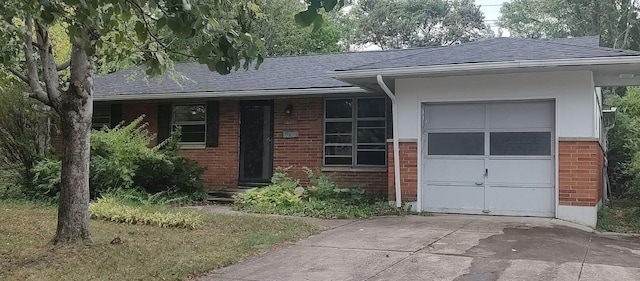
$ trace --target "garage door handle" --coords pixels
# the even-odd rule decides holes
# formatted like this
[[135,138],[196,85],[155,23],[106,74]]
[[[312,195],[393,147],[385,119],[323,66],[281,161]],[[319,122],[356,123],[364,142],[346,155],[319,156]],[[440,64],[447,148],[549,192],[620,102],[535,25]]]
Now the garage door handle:
[[482,182],[475,182],[475,184],[479,186],[485,184]]

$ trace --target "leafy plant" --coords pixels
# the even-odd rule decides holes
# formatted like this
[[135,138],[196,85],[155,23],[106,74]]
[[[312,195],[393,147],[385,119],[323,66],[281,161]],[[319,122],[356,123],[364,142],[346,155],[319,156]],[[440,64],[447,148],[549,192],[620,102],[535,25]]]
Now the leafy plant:
[[311,185],[305,188],[301,187],[298,180],[292,178],[286,174],[288,169],[277,171],[272,178],[272,184],[266,187],[258,188],[236,195],[234,207],[239,210],[256,213],[261,213],[328,218],[347,218],[368,217],[380,215],[400,215],[403,211],[392,207],[386,202],[374,200],[366,196],[363,189],[357,188],[340,188],[330,176],[304,168],[310,180]]
[[[175,131],[170,139],[156,146],[149,146],[153,139],[147,131],[146,124],[142,124],[143,115],[127,125],[119,125],[112,129],[105,128],[99,131],[94,131],[91,137],[90,186],[91,197],[96,198],[103,194],[118,190],[138,190],[154,194],[161,193],[170,194],[175,197],[187,196],[190,200],[202,200],[206,195],[201,178],[204,169],[194,161],[179,155],[177,143],[180,137],[180,131]],[[32,179],[35,187],[28,193],[35,198],[54,198],[60,187],[60,177],[61,161],[49,157],[39,162],[33,172],[36,176]]]
[[204,223],[202,214],[195,212],[150,211],[143,208],[128,205],[120,203],[118,199],[112,196],[107,194],[96,201],[90,204],[89,209],[92,218],[120,223],[150,225],[162,227],[170,227],[196,229],[202,226]]

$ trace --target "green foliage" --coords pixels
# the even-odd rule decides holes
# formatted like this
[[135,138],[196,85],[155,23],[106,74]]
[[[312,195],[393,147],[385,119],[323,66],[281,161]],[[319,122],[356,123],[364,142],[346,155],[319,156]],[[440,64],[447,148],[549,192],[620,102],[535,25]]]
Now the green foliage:
[[23,187],[23,194],[30,200],[42,202],[56,202],[59,194],[61,177],[61,160],[50,158],[46,158],[40,161],[33,167],[32,172],[34,174],[33,179],[33,185],[29,185],[29,187]]
[[33,176],[31,171],[35,164],[46,155],[48,138],[48,119],[56,117],[48,109],[25,96],[26,88],[15,79],[4,72],[0,70],[0,170],[12,175],[6,177],[10,184],[24,186],[30,189]]
[[266,187],[258,188],[236,195],[234,207],[239,210],[256,213],[260,213],[327,218],[351,218],[368,217],[380,215],[397,215],[403,212],[390,206],[385,202],[377,201],[367,197],[362,189],[356,188],[341,189],[329,176],[321,173],[315,173],[305,168],[311,183],[310,187],[304,188],[299,185],[299,181],[288,176],[285,170],[276,172],[272,179],[272,184]]
[[597,229],[601,231],[624,233],[640,233],[640,202],[632,200],[627,201],[615,201],[613,207],[605,206],[598,212]]
[[512,36],[532,38],[557,38],[600,35],[602,44],[610,47],[636,50],[640,49],[640,30],[638,14],[639,6],[635,1],[602,1],[580,0],[576,1],[554,0],[513,0],[504,4],[501,9],[502,16],[499,21],[500,26],[508,30]]
[[116,197],[107,194],[90,204],[89,210],[93,219],[105,220],[120,223],[136,224],[145,225],[150,225],[162,227],[170,227],[196,229],[202,226],[204,223],[202,214],[194,212],[150,211],[142,208],[121,203]]
[[609,131],[608,138],[608,150],[607,154],[608,162],[608,171],[614,194],[616,196],[620,198],[633,198],[640,199],[640,88],[628,88],[626,94],[621,96],[611,94],[606,96],[605,104],[617,108],[615,126]]
[[[149,146],[153,140],[146,129],[146,124],[141,124],[143,116],[126,125],[119,125],[112,129],[105,128],[99,131],[94,131],[91,137],[90,190],[92,198],[96,198],[101,194],[120,189],[136,189],[153,194],[165,192],[178,196],[187,195],[191,201],[202,199],[206,196],[201,178],[204,169],[194,161],[178,155],[176,143],[179,139],[180,131],[175,131],[170,139],[166,142],[154,147]],[[29,193],[31,198],[44,198],[55,197],[60,187],[60,178],[61,162],[53,159],[46,159],[39,162],[32,172],[36,175],[33,181],[35,188]]]
[[484,23],[484,16],[473,0],[360,0],[351,11],[354,27],[352,36],[355,44],[363,44],[372,43],[383,49],[399,49],[411,47],[436,46],[448,45],[473,41],[491,36],[491,30]]

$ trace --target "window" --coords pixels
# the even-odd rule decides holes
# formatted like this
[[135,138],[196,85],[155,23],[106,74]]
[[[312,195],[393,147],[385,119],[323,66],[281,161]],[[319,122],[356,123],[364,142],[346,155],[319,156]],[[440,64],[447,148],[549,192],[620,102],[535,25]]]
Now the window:
[[92,129],[99,130],[103,129],[104,127],[108,127],[107,128],[111,126],[111,108],[109,105],[103,106],[95,106],[93,110],[92,123]]
[[331,166],[386,166],[386,98],[350,98],[348,99],[329,99],[325,100],[324,165]]
[[206,140],[206,104],[193,104],[191,105],[174,105],[173,110],[172,127],[174,131],[177,127],[181,127],[181,142],[186,143],[200,143],[204,144]]
[[428,155],[484,155],[484,132],[463,132],[461,133],[428,133]]
[[551,155],[551,132],[490,132],[490,155],[511,155],[542,156]]

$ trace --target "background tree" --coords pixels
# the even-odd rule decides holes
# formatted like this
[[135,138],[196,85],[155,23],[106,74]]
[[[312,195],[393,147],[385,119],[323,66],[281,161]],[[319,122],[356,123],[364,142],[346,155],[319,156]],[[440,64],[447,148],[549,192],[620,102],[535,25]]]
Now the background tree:
[[501,9],[502,16],[499,20],[500,27],[507,29],[513,36],[531,38],[563,38],[569,36],[588,36],[597,35],[601,36],[602,45],[611,47],[636,50],[640,49],[640,28],[638,16],[638,3],[634,0],[615,0],[611,1],[591,0],[514,0],[503,5]]
[[376,45],[383,49],[395,49],[412,47],[435,46],[448,45],[472,41],[492,35],[491,30],[484,23],[484,16],[473,0],[359,0],[351,11],[354,24],[352,43],[361,45],[371,43]]
[[[212,70],[225,74],[235,69],[247,68],[255,61],[259,66],[264,55],[262,41],[249,33],[249,25],[260,12],[259,6],[252,0],[218,0],[206,1],[172,0],[48,0],[0,1],[0,63],[30,88],[30,97],[52,108],[59,115],[63,141],[61,183],[58,211],[58,224],[53,243],[71,243],[90,238],[88,205],[89,201],[89,142],[93,104],[95,63],[99,55],[111,58],[117,58],[129,55],[139,57],[149,75],[159,75],[172,64],[168,53],[180,53],[208,66]],[[295,16],[297,21],[307,26],[313,24],[318,28],[322,23],[321,9],[329,11],[344,1],[334,0],[305,0],[309,7]],[[54,58],[55,42],[50,34],[53,25],[61,25],[68,35],[71,48],[68,60],[58,64]],[[188,50],[177,49],[166,41],[192,38],[197,34],[207,38],[202,43]]]

